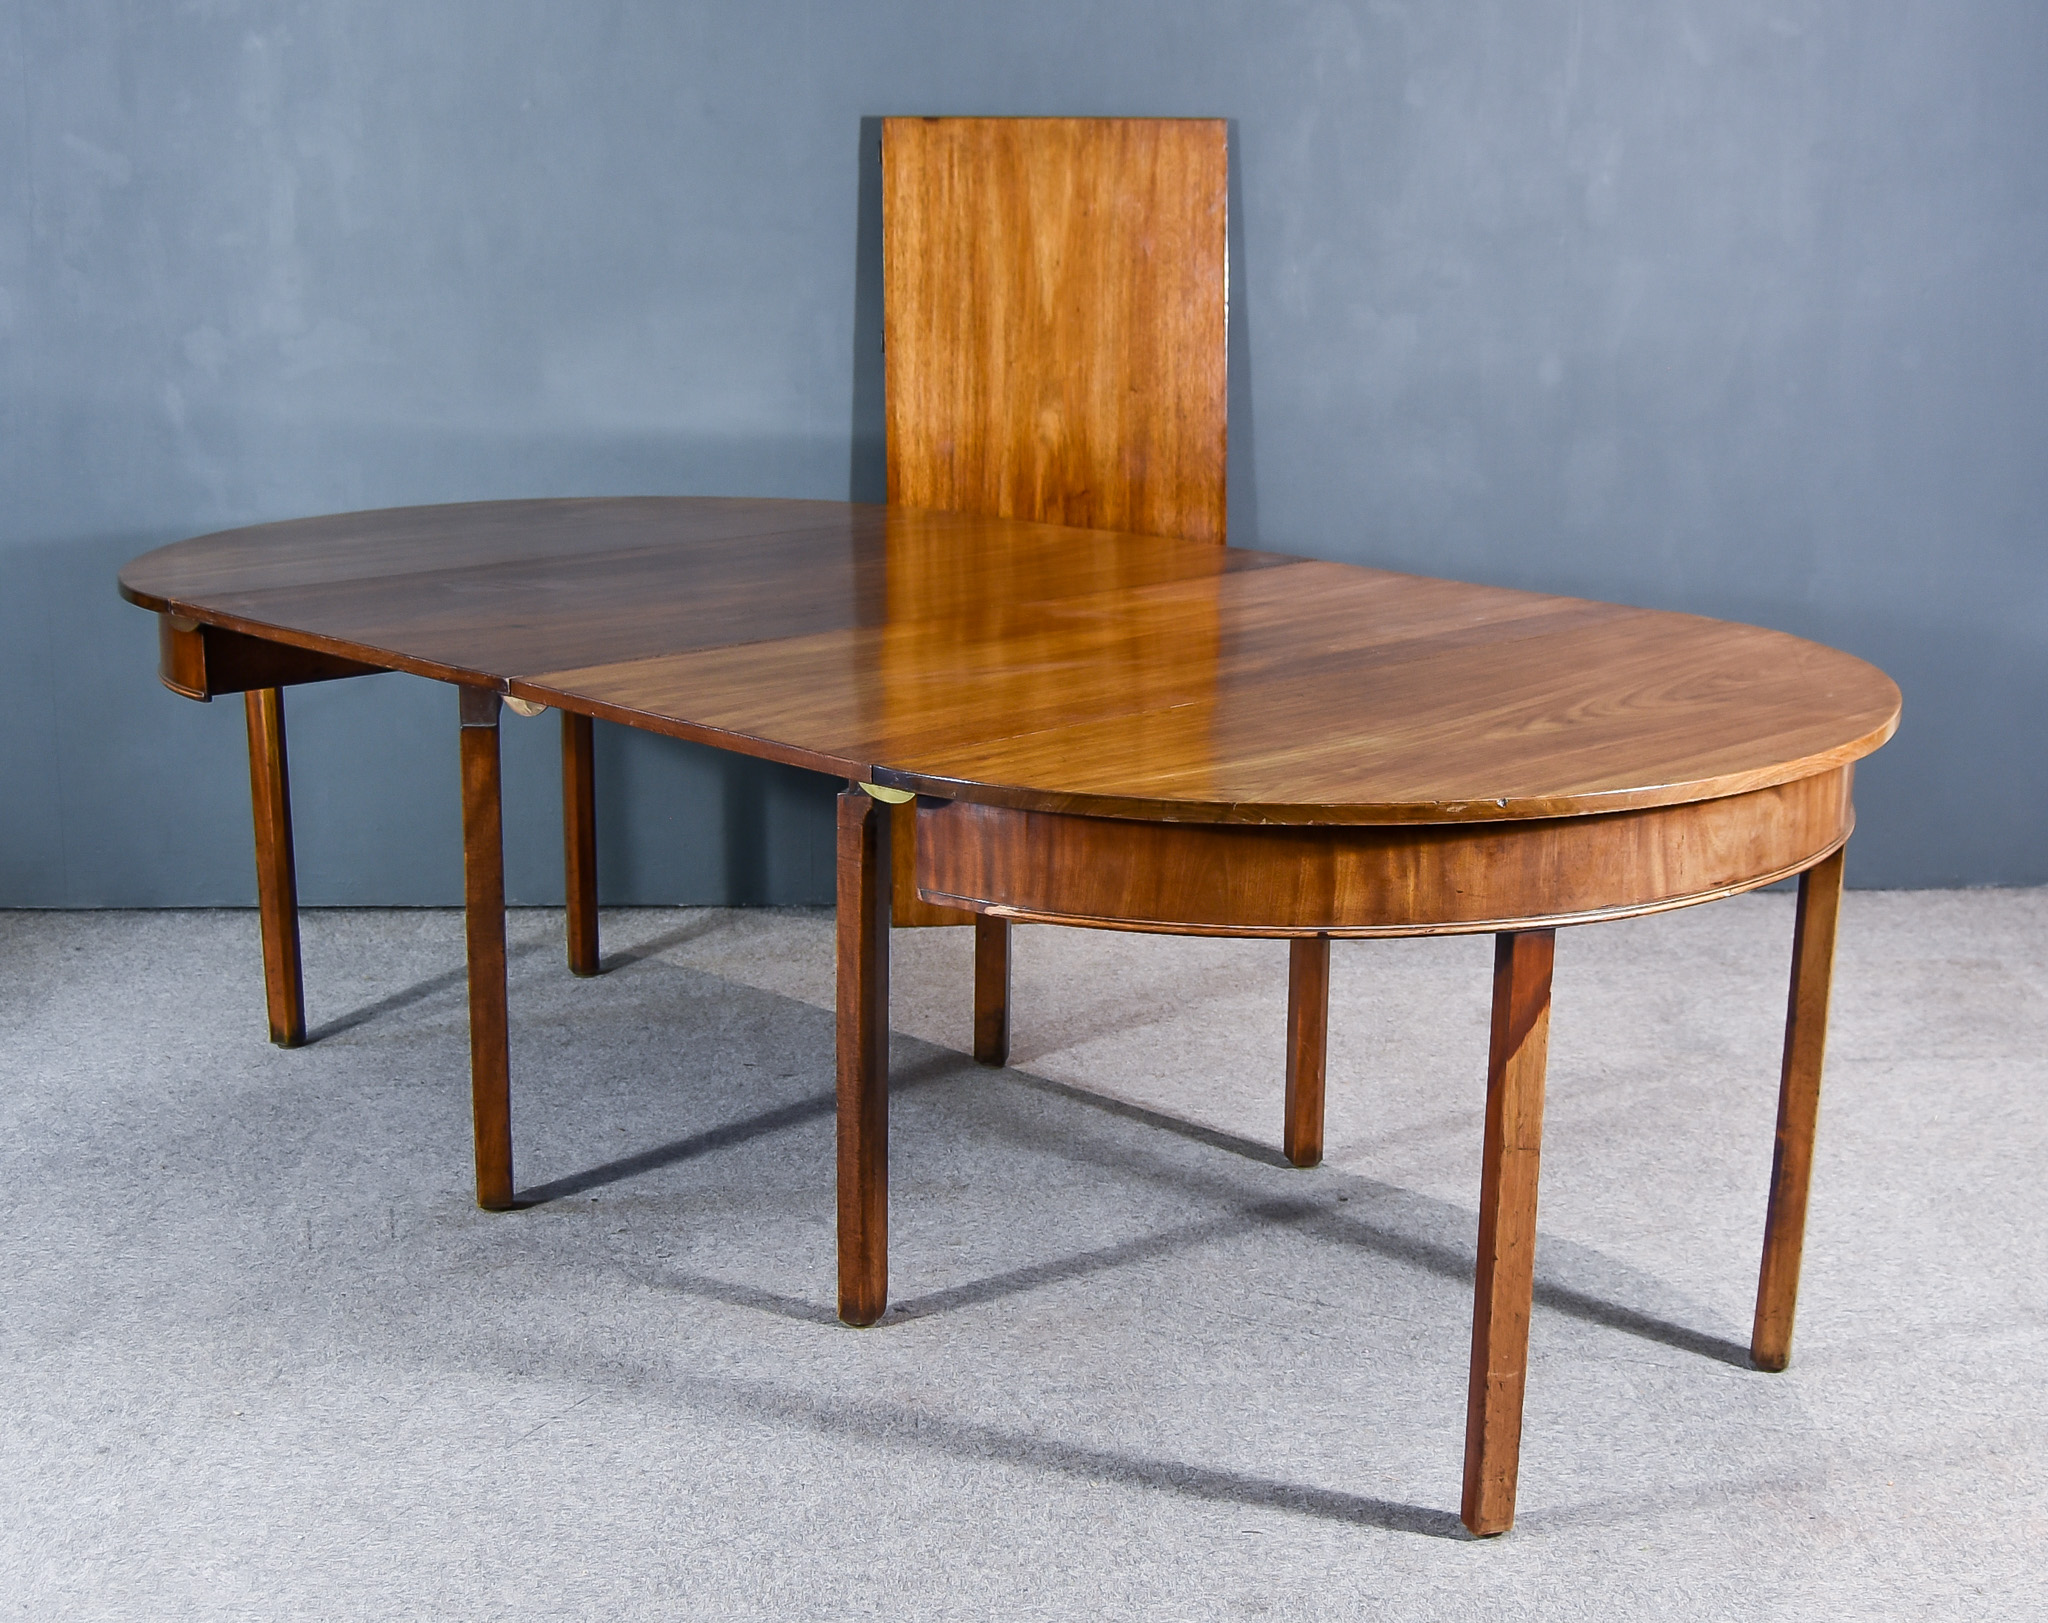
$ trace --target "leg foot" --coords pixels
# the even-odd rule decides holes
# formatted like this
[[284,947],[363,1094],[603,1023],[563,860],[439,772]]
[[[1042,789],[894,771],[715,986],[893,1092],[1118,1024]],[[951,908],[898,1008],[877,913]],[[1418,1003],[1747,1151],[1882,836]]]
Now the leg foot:
[[1753,1330],[1752,1360],[1760,1370],[1781,1371],[1789,1362],[1823,1061],[1836,928],[1843,881],[1844,850],[1839,850],[1801,876],[1770,1196]]
[[512,1148],[509,1114],[509,1074],[501,789],[498,721],[499,695],[490,689],[460,687],[466,931],[477,1203],[490,1211],[509,1209],[513,1203]]
[[999,1066],[1007,1063],[1010,1045],[1011,931],[1010,920],[978,914],[975,918],[973,1058],[986,1065]]
[[837,1105],[838,1315],[848,1325],[865,1326],[880,1320],[887,1303],[888,957],[891,891],[890,810],[851,784],[838,799],[837,873]]
[[270,1040],[284,1048],[302,1045],[306,1034],[287,760],[281,688],[264,688],[245,691],[256,852],[259,910]]
[[600,973],[594,787],[593,724],[590,717],[565,711],[561,713],[567,958],[573,974],[588,977]]
[[1289,1162],[1304,1169],[1318,1164],[1322,1158],[1330,951],[1329,936],[1297,937],[1290,941],[1290,955],[1283,1146]]
[[1513,1522],[1532,1292],[1539,1162],[1554,932],[1543,930],[1497,936],[1483,1160],[1462,1518],[1469,1531],[1484,1536],[1505,1532]]

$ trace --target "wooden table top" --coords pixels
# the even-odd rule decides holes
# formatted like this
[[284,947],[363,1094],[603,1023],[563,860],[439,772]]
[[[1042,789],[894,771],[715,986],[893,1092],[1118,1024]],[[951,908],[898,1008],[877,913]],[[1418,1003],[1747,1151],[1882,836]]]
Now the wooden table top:
[[143,607],[434,678],[487,684],[516,696],[850,778],[992,804],[1160,820],[1300,823],[1485,821],[1564,816],[1709,799],[1798,779],[1861,758],[1892,735],[1901,705],[1896,685],[1865,661],[1793,636],[1740,624],[1199,543],[877,506],[747,499],[634,498],[480,503],[330,516],[229,531],[154,550],[121,571],[122,594]]

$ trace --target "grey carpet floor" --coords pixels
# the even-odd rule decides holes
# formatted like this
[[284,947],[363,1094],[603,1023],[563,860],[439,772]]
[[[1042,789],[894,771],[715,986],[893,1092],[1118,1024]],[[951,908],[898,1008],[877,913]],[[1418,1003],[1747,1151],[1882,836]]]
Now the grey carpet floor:
[[1560,935],[1520,1517],[1505,1539],[1467,1540],[1457,1522],[1490,955],[1484,939],[1336,945],[1327,1163],[1299,1173],[1278,1158],[1285,945],[1020,930],[1014,1066],[994,1074],[967,1061],[967,933],[897,935],[891,1315],[865,1333],[832,1321],[831,918],[814,912],[608,912],[606,976],[578,983],[560,967],[559,914],[515,913],[511,975],[520,1212],[486,1215],[471,1204],[459,916],[443,912],[320,912],[305,921],[312,1046],[284,1053],[264,1042],[255,920],[249,913],[0,914],[0,1616],[42,1618],[2037,1618],[2048,1614],[2048,1198],[2048,891],[1849,896],[1793,1368],[1766,1377],[1744,1357],[1771,1145],[1792,901],[1778,894]]

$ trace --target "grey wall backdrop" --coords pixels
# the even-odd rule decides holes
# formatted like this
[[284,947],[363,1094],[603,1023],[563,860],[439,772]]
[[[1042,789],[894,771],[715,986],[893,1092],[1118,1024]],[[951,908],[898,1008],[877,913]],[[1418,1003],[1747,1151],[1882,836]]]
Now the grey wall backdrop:
[[[2036,883],[2048,878],[2048,285],[2048,7],[2035,0],[1443,0],[1443,4],[1041,0],[1037,4],[439,0],[0,0],[0,905],[204,904],[252,897],[240,705],[178,701],[155,685],[152,624],[113,595],[120,561],[180,535],[318,511],[499,496],[647,492],[878,496],[880,477],[871,218],[863,230],[862,150],[886,112],[1219,115],[1235,119],[1232,537],[1286,550],[1747,619],[1830,641],[1881,663],[1907,691],[1903,732],[1863,773],[1852,878],[1865,884]],[[303,893],[310,902],[451,902],[460,896],[453,697],[429,684],[383,676],[289,695]],[[829,784],[611,732],[600,745],[605,893],[610,900],[826,900]],[[559,898],[552,726],[507,719],[509,856],[516,897]]]

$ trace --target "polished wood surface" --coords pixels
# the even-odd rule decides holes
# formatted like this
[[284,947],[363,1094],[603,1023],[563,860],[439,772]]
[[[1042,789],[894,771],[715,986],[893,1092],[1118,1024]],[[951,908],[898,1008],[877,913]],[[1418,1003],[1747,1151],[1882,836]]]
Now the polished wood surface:
[[514,1196],[510,1110],[503,847],[498,693],[465,686],[459,690],[467,964],[477,1202],[487,1210],[510,1209]]
[[891,503],[1219,542],[1225,529],[1227,147],[1223,120],[892,118],[883,122],[883,257],[888,488]]
[[888,808],[851,785],[839,795],[837,829],[837,1165],[839,1318],[850,1325],[865,1326],[880,1320],[887,1305],[888,1229],[888,1109],[890,869]]
[[1484,1130],[1462,1519],[1470,1531],[1484,1537],[1506,1531],[1513,1521],[1532,1300],[1538,1181],[1554,944],[1554,932],[1542,930],[1497,936]]
[[[1225,525],[1226,414],[1226,139],[1222,122],[1096,119],[891,119],[883,122],[883,245],[889,501],[894,505],[1221,541]],[[970,913],[932,905],[915,891],[913,819],[894,813],[894,921],[899,927],[972,923]],[[890,576],[892,618],[912,618],[926,577],[899,571]]]
[[400,670],[499,687],[516,696],[854,779],[991,804],[1182,822],[1490,822],[1689,803],[1812,776],[1874,750],[1897,725],[1898,689],[1864,661],[1782,633],[1717,621],[1160,538],[833,503],[650,500],[501,503],[300,521],[200,539],[143,556],[123,571],[123,590],[141,605]]
[[281,1047],[296,1047],[304,1043],[306,1034],[287,752],[281,691],[275,687],[251,687],[245,693],[253,819],[255,828],[258,904],[270,1039]]
[[1839,851],[1801,876],[1769,1204],[1752,1337],[1752,1360],[1761,1370],[1782,1371],[1789,1362],[1812,1162],[1845,852]]
[[567,960],[573,973],[586,977],[598,974],[601,968],[599,938],[593,724],[589,717],[565,711],[561,716],[566,943]]
[[1513,925],[1586,923],[1688,906],[1790,877],[1841,844],[1852,830],[1851,768],[1840,767],[1777,786],[1702,802],[1572,818],[1475,823],[1307,826],[1145,822],[919,799],[919,887],[938,900],[1013,919],[1181,934],[1390,936],[1490,932]]
[[1294,938],[1290,943],[1282,1149],[1290,1163],[1299,1168],[1315,1167],[1322,1158],[1330,965],[1330,936],[1319,934]]
[[963,909],[933,904],[917,894],[915,876],[914,814],[911,806],[906,802],[890,806],[892,865],[892,926],[897,927],[935,927],[973,924],[975,915]]
[[[887,1309],[888,945],[894,816],[874,797],[916,794],[914,876],[927,898],[977,916],[977,1055],[991,1059],[1009,919],[1293,938],[1286,1149],[1298,1161],[1320,1150],[1320,1002],[1327,998],[1327,936],[1489,930],[1499,934],[1485,1132],[1464,1516],[1475,1533],[1512,1522],[1527,1344],[1553,927],[1696,903],[1805,870],[1755,1345],[1757,1363],[1781,1368],[1789,1346],[1853,766],[1897,725],[1897,688],[1854,657],[1754,627],[1214,546],[995,518],[815,503],[652,500],[484,504],[310,520],[203,538],[145,556],[123,572],[123,591],[212,658],[214,631],[304,654],[460,682],[478,1200],[512,1203],[497,719],[499,693],[841,775],[850,782],[839,803],[839,1308],[848,1323],[876,1323]],[[193,644],[173,641],[167,670],[190,676]],[[280,720],[275,801],[285,803]],[[255,728],[251,761],[273,759]]]

